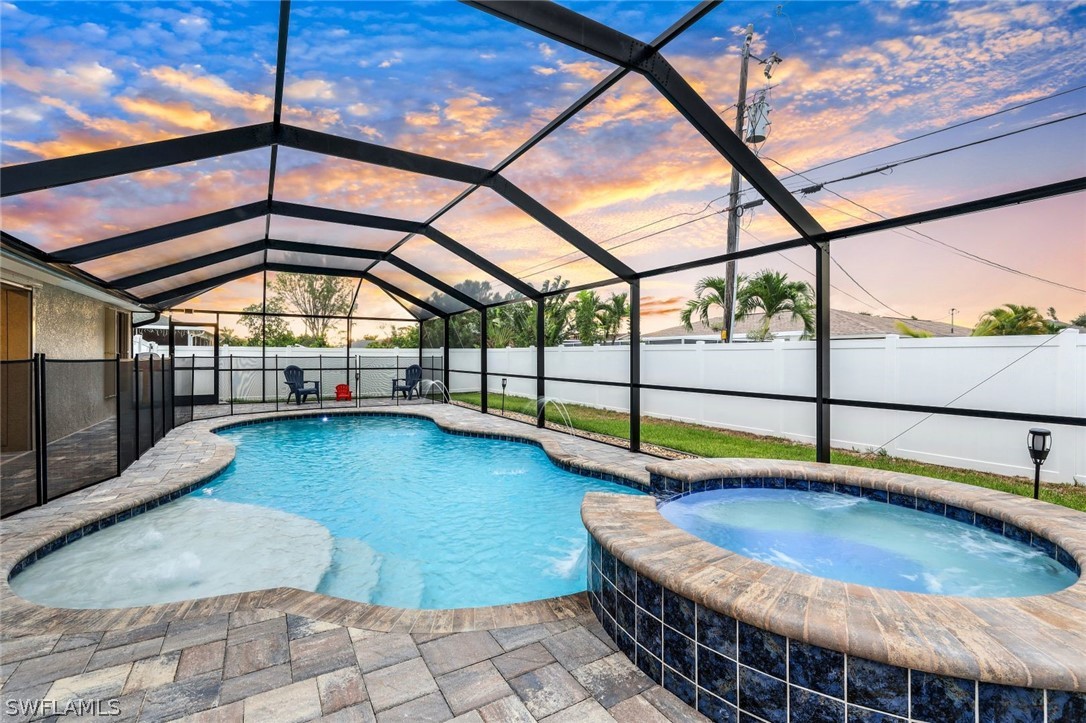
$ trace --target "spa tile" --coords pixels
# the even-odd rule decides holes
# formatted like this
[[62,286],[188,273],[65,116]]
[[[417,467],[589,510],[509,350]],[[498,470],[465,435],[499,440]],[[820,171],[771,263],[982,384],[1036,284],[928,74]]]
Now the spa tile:
[[624,595],[618,594],[616,598],[616,610],[615,614],[616,622],[621,628],[629,632],[633,633],[635,624],[635,604],[628,598]]
[[631,600],[636,600],[636,574],[631,568],[624,564],[616,561],[616,584],[618,591]]
[[841,700],[830,698],[798,687],[790,686],[789,690],[790,700],[790,720],[794,723],[845,723],[846,710],[845,705]]
[[787,676],[787,654],[786,649],[787,641],[784,637],[741,622],[738,627],[738,659],[741,664],[751,667],[784,680]]
[[792,640],[789,643],[789,683],[839,698],[844,699],[844,654],[824,648]]
[[662,663],[661,659],[649,653],[645,648],[638,646],[636,650],[637,659],[636,657],[637,667],[653,681],[659,685],[662,680]]
[[1080,723],[1086,720],[1086,693],[1080,693],[1057,691],[1048,691],[1048,723]]
[[738,719],[738,712],[735,706],[720,699],[699,687],[697,701],[697,711],[714,723],[735,723]]
[[734,705],[737,701],[736,693],[738,684],[738,674],[736,662],[717,653],[703,646],[699,646],[697,653],[697,681],[699,686],[708,690],[715,695]]
[[662,624],[659,619],[651,616],[639,607],[636,613],[636,635],[637,643],[645,648],[654,655],[658,657],[662,655]]
[[663,598],[663,623],[692,638],[695,638],[695,603],[665,588]]
[[737,656],[737,622],[732,618],[700,605],[696,608],[697,628],[697,638],[698,642],[733,659]]
[[642,575],[638,575],[637,580],[637,595],[636,599],[637,605],[658,619],[662,617],[662,599],[663,593],[660,585],[648,578]]
[[848,670],[847,674],[848,702],[857,704],[896,715],[908,716],[908,670],[906,669],[860,658],[849,657],[847,661]]
[[663,647],[664,653],[663,659],[666,664],[688,679],[694,680],[696,675],[696,643],[691,639],[669,628],[664,627]]
[[972,681],[913,671],[911,677],[911,695],[912,703],[911,714],[913,718],[941,723],[973,723],[975,716],[975,693],[976,683]]
[[978,723],[1044,723],[1044,694],[1042,690],[999,685],[990,683],[980,683],[978,699]]
[[739,706],[741,710],[748,712],[772,723],[786,723],[787,715],[787,686],[785,682],[744,666],[739,666]]
[[694,683],[686,677],[681,675],[665,664],[663,668],[663,687],[672,693],[689,706],[693,708],[696,704],[696,688]]

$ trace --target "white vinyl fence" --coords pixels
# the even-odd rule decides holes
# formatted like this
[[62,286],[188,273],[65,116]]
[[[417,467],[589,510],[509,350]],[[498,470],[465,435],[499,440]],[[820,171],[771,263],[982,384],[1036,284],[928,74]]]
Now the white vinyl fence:
[[[1086,335],[1068,329],[1057,336],[930,338],[887,338],[832,341],[832,398],[1082,417],[1086,416]],[[1031,423],[835,406],[832,413],[833,446],[866,450],[885,449],[891,456],[1012,475],[1034,474],[1024,441]],[[764,343],[671,345],[641,345],[641,383],[684,387],[814,396],[815,342],[778,340]],[[642,393],[642,413],[647,415],[813,443],[815,434],[814,404],[807,403],[645,389]],[[268,370],[263,381],[270,398],[281,385],[282,369],[288,362],[314,368],[320,356],[322,371],[306,371],[306,380],[320,378],[326,395],[340,382],[373,396],[386,394],[396,370],[418,362],[417,350],[351,349],[351,370],[364,369],[357,383],[348,378],[346,349],[267,349],[268,367],[278,359],[279,371]],[[545,349],[546,376],[617,382],[629,382],[629,346],[594,346]],[[1053,450],[1041,473],[1047,482],[1086,482],[1086,427],[1065,425],[1041,425],[1053,430]],[[220,399],[231,382],[234,399],[260,399],[260,348],[220,348]],[[628,412],[627,388],[548,381],[545,394],[551,399]],[[503,374],[535,375],[535,348],[487,350],[491,407],[499,403]],[[450,349],[450,369],[471,372],[480,370],[479,349]],[[452,372],[450,378],[451,392],[479,390],[478,374]],[[425,378],[441,379],[441,349],[426,349],[424,355]],[[535,380],[508,377],[508,395],[535,397]],[[207,347],[177,348],[177,358],[210,356],[214,350]]]

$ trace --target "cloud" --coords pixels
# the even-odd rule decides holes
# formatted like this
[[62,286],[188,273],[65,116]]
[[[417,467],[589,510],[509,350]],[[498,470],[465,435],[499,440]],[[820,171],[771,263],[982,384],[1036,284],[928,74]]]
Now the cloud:
[[195,109],[190,103],[169,103],[141,97],[137,98],[121,97],[116,101],[119,106],[129,113],[140,115],[184,129],[201,132],[211,131],[223,126],[215,120],[209,111]]
[[346,109],[349,113],[356,116],[365,116],[371,113],[371,108],[364,103],[359,102],[348,105]]
[[532,66],[533,72],[539,75],[546,76],[550,76],[555,74],[559,71],[556,68],[544,66]]
[[336,99],[335,85],[325,79],[308,79],[296,81],[287,85],[284,90],[284,97],[296,101],[331,100]]
[[441,124],[441,118],[439,113],[435,109],[428,113],[416,112],[407,112],[404,117],[405,122],[408,126],[423,127],[435,127]]
[[494,119],[502,115],[502,111],[494,106],[486,105],[491,99],[473,91],[462,96],[448,99],[444,111],[444,116],[447,120],[460,125],[467,132],[471,134],[482,133]]
[[3,63],[3,82],[16,85],[32,93],[65,96],[73,95],[95,97],[107,94],[109,88],[118,84],[120,79],[113,70],[97,62],[76,64],[63,68],[47,69],[28,65],[18,57],[5,55]]
[[204,73],[200,66],[195,66],[193,70],[160,66],[149,71],[149,75],[167,87],[207,99],[223,107],[239,109],[256,113],[269,113],[272,107],[272,98],[265,95],[238,90],[232,87],[223,79],[217,76]]

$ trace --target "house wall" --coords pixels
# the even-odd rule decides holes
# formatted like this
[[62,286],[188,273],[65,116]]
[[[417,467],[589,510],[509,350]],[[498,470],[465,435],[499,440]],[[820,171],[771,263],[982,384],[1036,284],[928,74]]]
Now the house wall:
[[[46,354],[46,440],[50,442],[116,417],[115,361],[105,362],[107,342],[116,349],[116,317],[106,311],[114,308],[105,303],[57,286],[25,278],[13,273],[5,273],[4,279],[32,287],[33,352]],[[114,360],[115,354],[107,357]]]

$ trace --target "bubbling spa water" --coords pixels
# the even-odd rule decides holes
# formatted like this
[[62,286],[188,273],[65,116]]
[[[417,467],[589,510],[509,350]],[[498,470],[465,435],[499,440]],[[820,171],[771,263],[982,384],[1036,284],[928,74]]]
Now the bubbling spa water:
[[778,489],[743,488],[701,492],[673,499],[661,505],[659,512],[673,524],[715,545],[767,563],[808,574],[876,587],[932,594],[980,597],[1003,597],[1041,595],[1066,588],[1078,580],[1075,574],[1044,552],[1008,538],[950,518],[845,494]]

